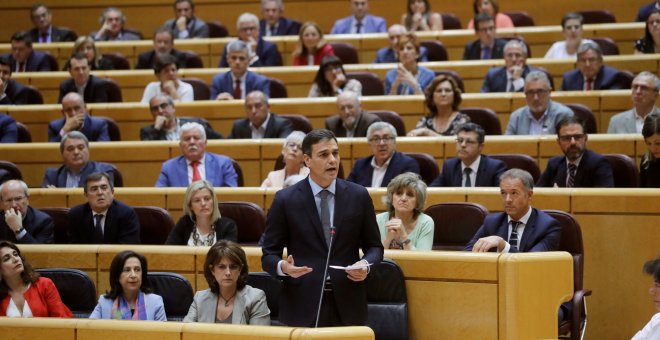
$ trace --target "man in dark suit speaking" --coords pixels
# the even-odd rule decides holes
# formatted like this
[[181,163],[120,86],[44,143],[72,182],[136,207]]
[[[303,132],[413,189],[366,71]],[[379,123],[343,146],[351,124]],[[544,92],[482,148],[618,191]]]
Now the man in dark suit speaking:
[[[367,317],[366,287],[364,283],[369,271],[366,265],[379,263],[383,256],[383,248],[376,222],[372,200],[364,187],[337,178],[340,160],[338,142],[331,130],[319,129],[309,133],[302,142],[303,158],[310,171],[309,177],[277,193],[269,211],[263,245],[262,267],[272,275],[283,279],[280,308],[280,321],[290,326],[315,326],[318,302],[322,298],[318,326],[366,325]],[[359,265],[363,268],[341,270],[328,268],[328,276],[324,277],[325,262],[330,248],[329,264],[337,266]],[[288,258],[282,261],[283,247],[287,247]],[[360,248],[365,255],[360,259]]]

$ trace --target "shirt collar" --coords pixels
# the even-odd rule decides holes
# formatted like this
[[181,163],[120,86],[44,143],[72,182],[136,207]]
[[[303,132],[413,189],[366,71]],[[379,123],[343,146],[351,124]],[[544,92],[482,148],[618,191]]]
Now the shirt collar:
[[334,195],[335,195],[336,189],[336,179],[332,181],[332,182],[327,188],[323,188],[312,179],[311,176],[308,176],[308,180],[310,184],[312,190],[313,196],[319,195],[317,194],[324,189],[329,191]]
[[[522,223],[526,226],[530,217],[531,217],[532,210],[531,206],[528,206],[528,211],[517,221]],[[507,215],[507,219],[509,223],[510,221],[511,223],[512,219],[511,217]]]
[[476,174],[480,164],[481,155],[477,155],[479,156],[469,165],[464,164],[466,163],[461,162],[461,169],[464,173],[465,168],[469,168],[473,170],[471,171]]
[[376,169],[387,168],[396,151],[394,151],[390,156],[383,164],[382,166],[378,166],[376,162],[376,156],[372,157],[371,164],[372,167]]

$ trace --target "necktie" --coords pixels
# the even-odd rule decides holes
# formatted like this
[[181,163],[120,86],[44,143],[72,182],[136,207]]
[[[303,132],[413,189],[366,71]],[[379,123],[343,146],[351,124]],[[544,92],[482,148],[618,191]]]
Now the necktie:
[[356,24],[356,33],[359,33],[357,34],[361,33],[361,31],[362,23],[358,21]]
[[591,79],[587,79],[585,86],[585,91],[591,91],[592,89],[593,83],[593,79],[589,78]]
[[25,72],[25,69],[26,63],[19,63],[18,73],[19,72]]
[[515,92],[515,88],[513,82],[514,84],[514,80],[511,78],[510,80],[509,78],[510,84],[508,90],[508,92]]
[[567,188],[571,188],[574,187],[575,182],[575,178],[577,167],[575,164],[571,163],[569,163],[568,166],[568,176],[566,182],[566,186]]
[[465,179],[464,183],[464,187],[472,187],[472,185],[470,175],[472,171],[472,169],[470,168],[465,168],[464,171]]
[[521,222],[512,220],[511,223],[512,227],[511,232],[509,239],[510,249],[511,250],[517,251],[519,242],[518,237],[518,228],[521,223]]
[[202,179],[198,168],[199,164],[199,162],[197,161],[192,161],[191,164],[193,171],[192,182],[194,182],[198,181]]
[[48,41],[48,33],[41,33],[40,38],[40,42],[43,43],[47,43]]
[[330,214],[328,201],[328,197],[331,193],[327,190],[323,189],[319,194],[320,199],[321,197],[320,210],[320,216],[326,242],[329,246],[330,240],[330,228],[331,224],[330,219]]
[[482,48],[482,54],[481,59],[491,59],[491,47],[489,46],[487,46]]
[[273,26],[270,26],[270,35],[272,36],[276,35],[275,32],[276,34],[275,29],[275,25],[271,25]]
[[95,223],[95,243],[100,244],[102,244],[104,239],[103,235],[103,231],[101,223],[101,219],[102,220],[104,215],[102,214],[96,214],[94,215]]
[[241,99],[241,94],[240,79],[236,79],[235,82],[234,95],[233,93],[234,99]]

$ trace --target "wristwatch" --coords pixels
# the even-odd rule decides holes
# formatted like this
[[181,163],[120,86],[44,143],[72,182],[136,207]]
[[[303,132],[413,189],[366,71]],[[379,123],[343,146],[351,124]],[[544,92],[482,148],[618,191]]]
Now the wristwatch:
[[17,235],[24,231],[25,230],[24,227],[20,227],[16,232],[15,230],[15,234],[17,234]]
[[406,245],[412,242],[411,241],[409,238],[405,240],[406,241],[401,242],[401,245],[405,246]]

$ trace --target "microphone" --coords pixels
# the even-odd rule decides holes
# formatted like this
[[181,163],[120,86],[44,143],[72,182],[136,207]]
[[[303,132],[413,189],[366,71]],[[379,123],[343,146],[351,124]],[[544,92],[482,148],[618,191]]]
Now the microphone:
[[323,279],[321,284],[321,288],[320,292],[321,292],[318,305],[317,314],[314,328],[318,328],[318,326],[323,297],[324,288],[328,270],[329,264],[330,255],[332,247],[333,239],[336,233],[336,226],[330,226],[330,232],[329,247],[325,264],[324,269]]

